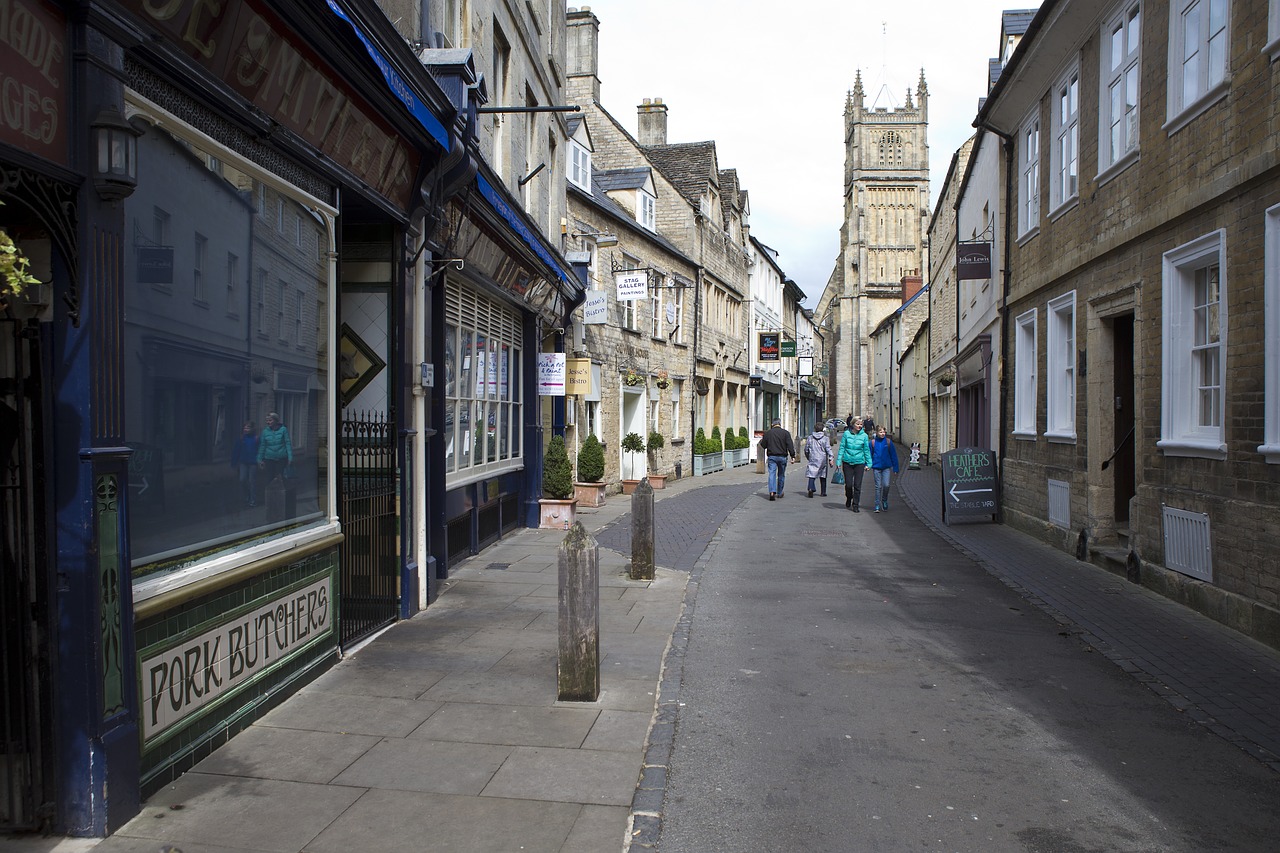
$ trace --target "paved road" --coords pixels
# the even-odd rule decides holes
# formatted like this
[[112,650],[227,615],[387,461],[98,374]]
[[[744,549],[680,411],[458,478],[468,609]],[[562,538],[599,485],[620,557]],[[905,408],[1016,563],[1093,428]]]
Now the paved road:
[[634,806],[639,842],[632,850],[656,847],[661,853],[924,850],[987,851],[1255,851],[1273,849],[1280,824],[1280,777],[1152,692],[1049,615],[931,532],[902,504],[888,514],[848,513],[837,498],[767,502],[757,490],[724,524],[694,571],[664,678],[650,751],[669,745],[669,766],[659,768],[665,795],[643,781]]

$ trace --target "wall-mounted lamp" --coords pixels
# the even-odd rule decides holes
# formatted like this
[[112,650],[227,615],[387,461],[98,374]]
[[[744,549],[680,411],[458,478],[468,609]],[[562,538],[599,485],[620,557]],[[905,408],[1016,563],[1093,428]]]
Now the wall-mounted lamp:
[[596,244],[597,248],[606,248],[615,246],[619,243],[617,235],[612,234],[602,233],[596,236]]
[[137,139],[142,133],[127,121],[117,108],[109,107],[100,111],[91,126],[95,153],[93,168],[93,181],[99,195],[104,201],[115,202],[124,199],[133,193],[137,185]]

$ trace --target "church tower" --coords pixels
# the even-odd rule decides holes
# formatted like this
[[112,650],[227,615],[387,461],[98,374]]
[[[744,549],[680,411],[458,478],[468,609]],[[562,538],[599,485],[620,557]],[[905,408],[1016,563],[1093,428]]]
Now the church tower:
[[881,98],[889,98],[886,87],[867,109],[860,70],[847,96],[844,113],[844,209],[839,258],[814,314],[833,332],[828,342],[827,414],[834,417],[871,412],[873,388],[871,333],[903,303],[903,277],[921,275],[928,267],[926,238],[930,213],[927,90],[923,69],[914,95],[907,89],[905,106],[879,106]]

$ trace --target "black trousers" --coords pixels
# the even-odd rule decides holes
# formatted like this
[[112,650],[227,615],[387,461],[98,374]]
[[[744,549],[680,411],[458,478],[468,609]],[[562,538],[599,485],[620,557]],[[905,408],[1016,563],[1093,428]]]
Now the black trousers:
[[847,500],[851,500],[853,506],[859,506],[863,479],[866,468],[862,464],[855,465],[847,463],[842,463],[842,467],[845,481],[845,492]]

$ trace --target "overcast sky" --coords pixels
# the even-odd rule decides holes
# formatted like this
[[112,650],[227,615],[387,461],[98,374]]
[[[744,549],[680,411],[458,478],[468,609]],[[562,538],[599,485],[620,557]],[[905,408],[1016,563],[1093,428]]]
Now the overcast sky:
[[600,20],[600,73],[603,106],[634,135],[637,105],[645,98],[662,98],[668,106],[668,142],[716,141],[720,168],[734,168],[750,197],[752,235],[780,252],[779,264],[806,294],[810,308],[825,286],[836,260],[843,209],[843,108],[857,71],[861,70],[867,106],[903,107],[908,87],[913,95],[923,67],[928,88],[932,208],[954,152],[970,135],[980,96],[985,95],[988,59],[998,55],[1001,10],[1035,8],[1036,2],[929,0],[872,3],[867,0],[810,0],[788,3],[771,0],[595,0],[576,7],[590,7]]

